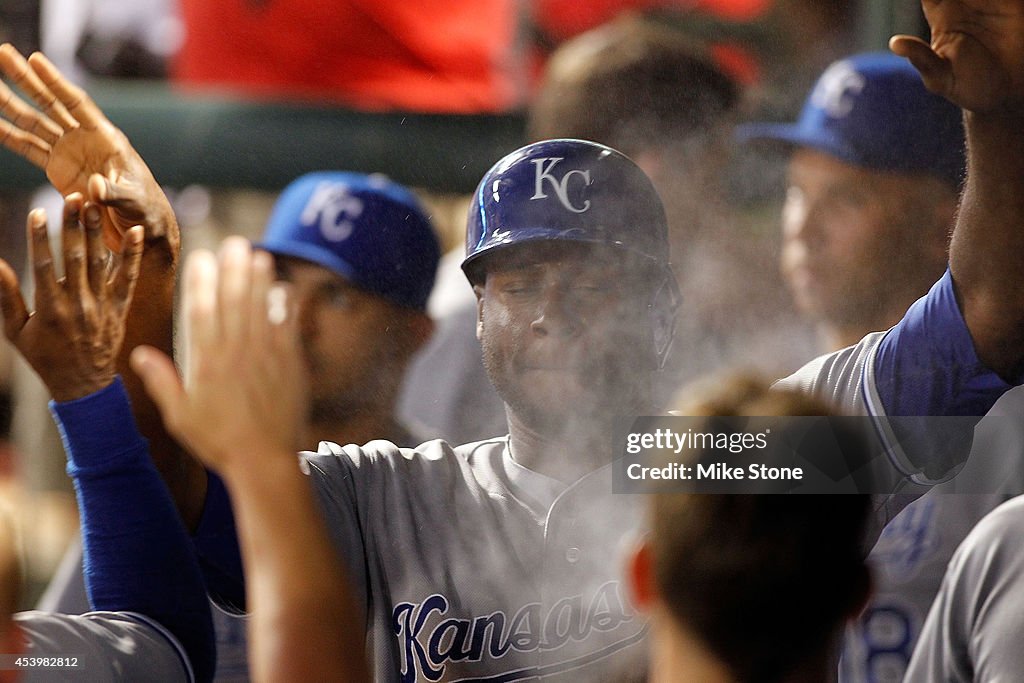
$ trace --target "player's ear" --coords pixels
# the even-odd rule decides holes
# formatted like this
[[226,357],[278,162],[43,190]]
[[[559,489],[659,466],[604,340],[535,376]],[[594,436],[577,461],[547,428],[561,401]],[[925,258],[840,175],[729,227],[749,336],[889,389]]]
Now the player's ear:
[[482,340],[483,328],[483,312],[484,286],[476,284],[478,285],[473,285],[473,290],[476,297],[477,307],[477,315],[476,336],[478,341]]
[[649,612],[658,598],[657,588],[654,576],[653,557],[649,536],[645,536],[636,545],[628,556],[626,572],[629,583],[629,594],[634,607],[643,612]]

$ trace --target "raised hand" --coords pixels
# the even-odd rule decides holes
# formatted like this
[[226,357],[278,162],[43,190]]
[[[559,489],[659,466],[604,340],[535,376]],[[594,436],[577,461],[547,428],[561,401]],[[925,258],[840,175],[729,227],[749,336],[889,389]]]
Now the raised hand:
[[113,252],[119,250],[123,234],[134,225],[143,225],[147,246],[160,245],[163,257],[176,264],[180,246],[178,228],[168,201],[145,163],[122,132],[109,121],[86,93],[71,83],[39,52],[26,59],[9,43],[0,46],[0,71],[36,104],[38,109],[31,106],[4,84],[0,83],[0,136],[4,146],[44,170],[52,185],[65,196],[77,192],[105,209],[104,239]]
[[304,373],[296,320],[286,299],[286,290],[273,285],[273,259],[265,252],[253,252],[246,239],[227,238],[221,248],[218,260],[206,249],[191,253],[186,263],[182,314],[184,319],[185,381],[183,386],[169,357],[149,347],[137,347],[131,357],[132,366],[162,414],[166,428],[206,464],[221,471],[237,463],[250,468],[260,455],[287,456],[297,450],[305,400]]
[[116,362],[124,337],[125,321],[138,275],[143,247],[143,230],[138,226],[126,229],[122,241],[121,258],[110,261],[103,240],[103,226],[100,207],[84,202],[80,193],[66,197],[63,213],[63,257],[66,277],[56,279],[44,211],[37,209],[29,214],[27,225],[30,257],[34,274],[36,311],[30,313],[22,296],[17,276],[9,264],[0,259],[0,308],[3,314],[4,333],[39,375],[56,401],[66,401],[85,396],[110,384],[117,373]]
[[[365,633],[360,602],[354,597],[308,479],[301,473],[295,453],[303,420],[305,380],[296,316],[287,299],[287,291],[273,284],[273,259],[265,252],[253,253],[247,241],[231,237],[223,243],[218,259],[203,249],[189,255],[185,269],[183,313],[185,324],[186,380],[183,386],[169,357],[147,346],[134,349],[131,364],[162,413],[167,429],[208,466],[220,472],[230,493],[245,567],[247,604],[253,616],[248,622],[250,670],[255,680],[337,680],[365,682],[370,680],[364,656]],[[316,622],[315,634],[307,626]]]
[[993,113],[1004,111],[1019,113],[1024,109],[1024,0],[922,0],[922,5],[931,30],[931,45],[915,37],[902,35],[892,37],[889,47],[896,53],[909,59],[920,72],[927,87],[965,109],[977,113]]

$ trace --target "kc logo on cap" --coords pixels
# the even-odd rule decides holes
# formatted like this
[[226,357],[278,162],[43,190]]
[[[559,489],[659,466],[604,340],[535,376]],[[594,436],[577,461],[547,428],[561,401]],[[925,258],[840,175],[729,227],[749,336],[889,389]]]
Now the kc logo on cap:
[[853,107],[856,98],[863,90],[866,84],[865,77],[848,61],[840,61],[830,66],[820,78],[811,97],[814,105],[823,110],[832,118],[842,118],[849,114]]
[[351,235],[355,227],[354,222],[363,213],[364,205],[361,199],[351,194],[347,185],[323,180],[316,186],[301,214],[300,220],[303,225],[309,226],[319,221],[319,230],[324,239],[330,242],[342,242]]

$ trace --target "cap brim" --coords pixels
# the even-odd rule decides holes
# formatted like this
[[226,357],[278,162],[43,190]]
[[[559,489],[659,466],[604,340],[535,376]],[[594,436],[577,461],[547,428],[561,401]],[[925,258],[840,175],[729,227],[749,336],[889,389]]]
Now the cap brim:
[[266,251],[276,256],[294,257],[322,266],[335,273],[356,285],[361,285],[354,276],[355,271],[350,264],[331,252],[313,245],[297,242],[290,242],[284,244],[262,243],[254,243],[253,248]]
[[488,243],[477,248],[473,255],[464,259],[460,266],[472,282],[480,267],[480,262],[509,249],[529,244],[547,244],[571,242],[601,246],[606,246],[613,249],[622,249],[654,263],[655,259],[631,249],[629,245],[620,240],[611,240],[588,231],[580,229],[556,229],[541,227],[516,229],[514,238],[501,239],[501,231],[496,231]]
[[806,147],[815,149],[843,160],[854,161],[855,154],[837,137],[821,130],[810,130],[795,124],[752,123],[738,126],[735,132],[736,140],[742,145],[764,143],[780,145],[787,150],[797,147]]

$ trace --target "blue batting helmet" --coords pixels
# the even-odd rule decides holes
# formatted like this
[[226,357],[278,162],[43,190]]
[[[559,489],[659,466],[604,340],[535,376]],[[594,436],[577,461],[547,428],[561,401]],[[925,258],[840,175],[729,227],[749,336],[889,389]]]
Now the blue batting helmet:
[[633,255],[652,267],[651,298],[646,304],[651,314],[654,346],[660,366],[664,364],[673,336],[679,299],[677,283],[670,267],[666,217],[663,206],[649,178],[632,160],[610,147],[584,140],[558,139],[532,143],[504,157],[485,174],[474,195],[467,221],[466,256],[461,265],[471,284],[482,284],[486,271],[485,262],[507,249],[526,243],[554,241],[607,245]]
[[662,204],[650,180],[634,162],[620,152],[600,144],[583,140],[557,139],[530,144],[502,158],[483,177],[474,195],[467,221],[466,256],[461,266],[470,281],[477,285],[483,278],[482,258],[522,243],[555,240],[609,245],[642,257],[667,272],[669,255],[666,218]]

